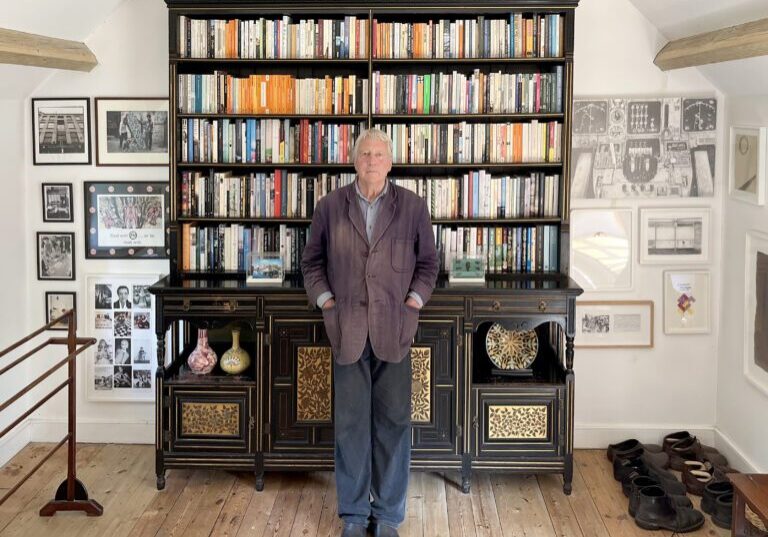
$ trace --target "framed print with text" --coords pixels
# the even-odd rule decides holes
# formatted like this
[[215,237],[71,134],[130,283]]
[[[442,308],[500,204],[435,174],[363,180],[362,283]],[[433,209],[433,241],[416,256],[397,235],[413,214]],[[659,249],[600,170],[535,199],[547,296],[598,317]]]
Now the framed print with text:
[[632,286],[632,209],[574,209],[571,213],[571,277],[586,290],[598,291],[629,290]]
[[744,314],[743,369],[745,377],[759,389],[768,395],[768,234],[750,230],[746,237]]
[[768,127],[739,127],[735,126],[730,128],[730,159],[729,182],[729,193],[732,198],[758,205],[764,205],[766,196],[766,176],[768,172]]
[[86,258],[130,259],[141,258],[166,259],[169,254],[169,187],[167,182],[135,182],[84,182],[84,203]]
[[97,98],[95,100],[96,132],[96,166],[167,166],[169,162],[169,102],[167,98]]
[[582,348],[617,348],[622,347],[653,348],[653,316],[654,310],[652,301],[576,301],[576,327],[575,346]]
[[90,139],[90,98],[32,98],[33,165],[68,165],[91,164]]
[[710,212],[709,208],[642,208],[640,212],[640,263],[647,264],[703,263],[709,261]]
[[663,275],[664,285],[663,299],[664,303],[664,333],[669,334],[693,334],[708,333],[710,329],[711,303],[710,296],[710,272],[701,270],[682,270],[680,271],[665,271]]

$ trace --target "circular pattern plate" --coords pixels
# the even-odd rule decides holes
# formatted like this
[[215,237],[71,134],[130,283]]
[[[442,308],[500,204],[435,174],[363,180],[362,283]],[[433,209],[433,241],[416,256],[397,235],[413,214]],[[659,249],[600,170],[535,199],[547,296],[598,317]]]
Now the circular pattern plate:
[[486,350],[490,359],[497,368],[509,370],[528,368],[536,358],[538,347],[538,340],[535,330],[522,331],[508,330],[498,323],[493,323],[486,336]]

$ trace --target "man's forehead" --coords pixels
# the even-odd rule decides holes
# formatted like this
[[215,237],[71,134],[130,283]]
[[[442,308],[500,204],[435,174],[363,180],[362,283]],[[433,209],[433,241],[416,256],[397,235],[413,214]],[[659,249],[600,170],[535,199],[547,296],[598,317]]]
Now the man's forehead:
[[360,149],[373,149],[377,148],[386,149],[386,143],[380,140],[372,139],[365,139],[361,144]]

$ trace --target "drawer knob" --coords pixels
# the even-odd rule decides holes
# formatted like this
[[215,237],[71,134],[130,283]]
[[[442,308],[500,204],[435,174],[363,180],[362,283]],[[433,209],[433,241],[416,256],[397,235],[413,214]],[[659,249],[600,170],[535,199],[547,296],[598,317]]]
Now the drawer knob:
[[544,300],[540,300],[538,306],[538,310],[541,312],[545,312],[547,309],[548,305],[546,301]]
[[493,311],[497,311],[496,312],[500,311],[501,307],[501,303],[497,300],[493,302],[491,307]]
[[190,299],[188,298],[184,298],[183,300],[182,309],[185,311],[189,311],[190,309]]
[[234,299],[230,299],[232,300],[225,301],[222,305],[225,311],[227,311],[232,312],[237,310],[238,304],[236,300]]

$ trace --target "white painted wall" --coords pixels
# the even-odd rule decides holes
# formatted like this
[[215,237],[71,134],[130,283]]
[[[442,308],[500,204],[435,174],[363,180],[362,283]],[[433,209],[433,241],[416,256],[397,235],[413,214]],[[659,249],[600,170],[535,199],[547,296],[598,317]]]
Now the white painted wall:
[[[168,69],[167,6],[160,0],[124,0],[85,41],[100,63],[91,73],[57,71],[35,90],[31,97],[91,97],[91,133],[95,137],[93,97],[163,97],[168,95]],[[32,298],[30,309],[35,325],[43,320],[42,299],[46,290],[77,291],[79,335],[88,335],[86,323],[86,277],[90,274],[153,274],[158,276],[168,272],[168,261],[130,260],[85,260],[83,230],[83,182],[94,180],[168,180],[168,168],[158,167],[32,166],[32,137],[25,137],[24,144],[27,190],[24,204],[29,211],[32,229],[51,229],[75,232],[76,264],[76,282],[42,282],[34,280],[34,268],[27,272],[33,275],[28,286],[28,295]],[[154,403],[93,403],[85,400],[83,383],[85,379],[83,358],[78,365],[78,440],[88,442],[123,442],[154,443]],[[75,223],[70,224],[43,224],[40,208],[40,182],[64,181],[73,183]],[[63,393],[32,419],[32,440],[59,440],[66,430],[66,400]],[[30,101],[23,102],[24,123],[29,129]],[[35,250],[28,248],[26,260],[30,267],[35,267]],[[30,230],[27,243],[32,244],[33,234]]]
[[[743,340],[745,281],[745,236],[748,229],[768,233],[768,205],[760,207],[736,200],[726,199],[724,203],[724,217],[723,250],[721,272],[722,286],[729,291],[723,293],[720,308],[722,320],[720,342],[718,349],[717,428],[721,442],[717,445],[735,458],[739,458],[758,472],[768,472],[768,431],[765,426],[765,417],[768,412],[768,393],[759,389],[745,378],[743,371],[744,338]],[[768,126],[768,93],[761,95],[730,99],[728,109],[728,125],[749,126]]]
[[[572,207],[630,208],[633,212],[633,243],[632,292],[590,293],[582,295],[583,300],[653,300],[655,308],[653,349],[577,349],[575,357],[576,389],[576,447],[604,447],[607,443],[633,437],[649,442],[659,442],[664,433],[682,429],[693,430],[707,442],[713,442],[717,362],[716,353],[719,320],[717,268],[720,254],[721,212],[720,204],[724,189],[724,156],[721,134],[718,146],[715,197],[689,200],[572,200]],[[724,97],[694,68],[663,73],[653,63],[654,56],[666,41],[659,33],[628,0],[582,0],[576,12],[574,97],[609,96],[648,96],[713,95],[719,99],[719,126],[723,125]],[[711,334],[694,336],[664,336],[662,308],[664,266],[638,264],[639,207],[660,207],[703,206],[712,208],[711,223],[710,264],[695,266],[711,270],[713,309]]]

